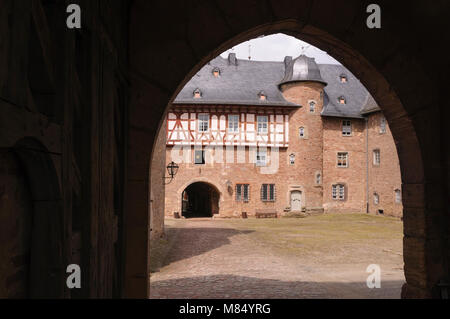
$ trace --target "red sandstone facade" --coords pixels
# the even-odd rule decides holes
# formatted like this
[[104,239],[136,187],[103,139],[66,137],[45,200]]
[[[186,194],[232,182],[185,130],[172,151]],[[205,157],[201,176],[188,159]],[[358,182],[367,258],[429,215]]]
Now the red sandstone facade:
[[174,104],[170,109],[162,135],[166,136],[166,166],[173,161],[179,165],[177,175],[165,185],[165,216],[172,217],[175,213],[187,217],[201,216],[228,217],[254,216],[259,212],[275,212],[280,216],[294,212],[318,213],[325,212],[364,212],[402,217],[400,166],[393,138],[381,112],[375,109],[358,118],[333,116],[324,116],[325,83],[314,81],[292,81],[280,85],[279,89],[286,101],[298,107],[275,106],[203,104]]

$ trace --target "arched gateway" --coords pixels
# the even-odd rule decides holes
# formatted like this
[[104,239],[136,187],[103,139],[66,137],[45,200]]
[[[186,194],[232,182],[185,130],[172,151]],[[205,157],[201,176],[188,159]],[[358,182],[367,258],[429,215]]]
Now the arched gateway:
[[187,218],[213,217],[215,215],[219,213],[219,204],[220,194],[218,190],[213,186],[207,183],[202,182],[198,182],[190,185],[183,191],[182,196],[182,215]]

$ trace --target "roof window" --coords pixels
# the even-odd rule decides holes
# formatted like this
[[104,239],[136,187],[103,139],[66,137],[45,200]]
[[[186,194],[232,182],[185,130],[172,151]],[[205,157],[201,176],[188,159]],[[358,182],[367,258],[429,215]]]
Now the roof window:
[[267,99],[267,94],[263,91],[261,91],[258,95],[259,99],[262,101],[268,100]]
[[198,99],[202,97],[202,93],[200,89],[197,88],[193,93],[193,97],[196,99]]
[[221,74],[221,73],[220,69],[216,67],[217,68],[214,68],[212,72],[214,76],[214,77],[218,78]]

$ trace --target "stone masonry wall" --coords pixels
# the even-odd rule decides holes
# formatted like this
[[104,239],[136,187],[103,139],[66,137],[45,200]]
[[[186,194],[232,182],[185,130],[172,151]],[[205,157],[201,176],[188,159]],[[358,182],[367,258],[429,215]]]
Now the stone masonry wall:
[[[351,119],[352,133],[350,136],[343,136],[342,131],[343,118],[323,118],[324,137],[323,146],[324,144],[323,154],[324,176],[324,208],[326,212],[365,212],[365,184],[366,176],[365,133],[365,125],[364,120],[355,119]],[[333,200],[332,195],[332,185],[341,184],[345,185],[346,196],[345,201]],[[338,152],[348,152],[348,168],[342,168],[337,166],[337,160]]]
[[[403,206],[401,202],[397,203],[395,193],[396,190],[402,190],[402,185],[399,161],[396,146],[393,139],[392,134],[388,125],[386,125],[386,133],[380,133],[380,127],[381,119],[385,117],[379,112],[369,116],[368,123],[368,128],[369,144],[368,148],[369,168],[369,212],[374,214],[381,210],[387,215],[401,217],[403,212]],[[380,166],[374,165],[373,158],[373,151],[377,149],[380,150]],[[379,194],[379,204],[374,203],[374,194]]]

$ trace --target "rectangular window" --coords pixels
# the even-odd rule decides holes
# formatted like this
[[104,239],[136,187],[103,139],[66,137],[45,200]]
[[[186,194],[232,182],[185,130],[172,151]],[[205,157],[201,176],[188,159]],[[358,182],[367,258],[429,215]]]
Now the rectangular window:
[[275,190],[275,184],[263,184],[261,188],[261,200],[265,202],[275,202],[276,197]]
[[379,166],[381,161],[380,152],[380,150],[374,150],[373,153],[373,164],[377,166]]
[[241,201],[248,202],[249,200],[249,189],[250,185],[248,184],[236,184],[236,201],[240,202]]
[[342,130],[342,135],[345,136],[351,136],[352,132],[351,120],[345,120],[343,121]]
[[266,116],[257,116],[257,121],[258,133],[268,133],[268,117]]
[[265,150],[257,150],[256,153],[256,166],[258,166],[263,167],[267,165],[267,151]]
[[374,193],[374,199],[373,197],[374,203],[374,205],[378,205],[379,203],[379,195],[376,193]]
[[198,128],[199,132],[208,132],[209,130],[209,115],[207,114],[200,114],[198,118],[198,123],[199,127]]
[[339,184],[332,186],[332,196],[333,200],[345,200],[345,185]]
[[205,160],[205,151],[203,150],[195,150],[195,164],[198,165],[204,165],[206,163]]
[[239,115],[229,115],[228,118],[228,129],[230,133],[238,133],[239,131]]
[[305,136],[305,129],[304,127],[300,127],[299,130],[299,134],[300,138],[304,138]]
[[395,190],[395,201],[397,204],[401,204],[402,202],[402,194],[400,190]]
[[343,153],[338,153],[337,160],[337,165],[338,167],[347,168],[348,166],[348,153],[346,152],[341,152]]
[[386,132],[386,120],[383,116],[380,121],[380,132],[381,134],[385,134]]

